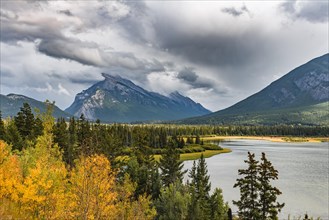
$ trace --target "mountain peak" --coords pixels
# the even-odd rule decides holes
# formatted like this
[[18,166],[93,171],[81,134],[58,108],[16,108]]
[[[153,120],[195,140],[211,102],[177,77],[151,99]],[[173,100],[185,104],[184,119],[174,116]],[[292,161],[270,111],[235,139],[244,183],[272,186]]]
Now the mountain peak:
[[28,99],[30,98],[23,95],[11,93],[7,95],[7,97],[14,100],[17,99]]
[[152,92],[146,90],[135,84],[131,81],[120,76],[114,76],[103,72],[102,75],[105,79],[78,94],[72,104],[67,110],[69,112],[78,117],[82,112],[87,118],[92,120],[99,119],[105,122],[127,122],[153,120],[169,120],[200,115],[202,115],[211,112],[187,97],[183,96],[177,92],[172,93],[168,97]]

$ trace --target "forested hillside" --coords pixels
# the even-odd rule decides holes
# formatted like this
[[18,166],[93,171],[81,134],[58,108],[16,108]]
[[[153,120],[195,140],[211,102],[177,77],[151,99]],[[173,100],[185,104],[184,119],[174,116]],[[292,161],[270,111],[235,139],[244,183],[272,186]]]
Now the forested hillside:
[[[189,171],[183,170],[180,154],[191,149],[221,149],[217,146],[209,145],[203,141],[204,137],[211,135],[265,135],[324,136],[328,135],[328,127],[278,126],[269,127],[261,126],[232,126],[228,127],[212,126],[143,125],[130,125],[91,123],[82,116],[77,120],[72,117],[68,123],[62,118],[55,121],[52,115],[53,104],[46,103],[48,109],[45,113],[34,115],[26,102],[14,118],[3,120],[0,116],[0,199],[1,203],[0,218],[55,219],[156,219],[232,219],[232,211],[224,199],[220,188],[216,188],[211,191],[211,185],[204,156],[202,155]],[[249,179],[248,173],[239,170],[241,177],[235,186],[241,189],[241,200],[234,202],[239,208],[238,215],[243,218],[250,215],[277,216],[284,204],[278,204],[269,210],[262,206],[268,204],[275,205],[276,197],[282,193],[276,190],[270,197],[255,197],[258,206],[248,208],[248,212],[244,211],[244,206],[249,204],[246,200],[251,192],[245,189],[244,178]],[[267,189],[274,190],[269,181],[277,179],[277,172],[263,155],[259,164],[253,160],[254,155],[249,155],[249,160],[253,167],[257,178],[267,175],[267,180],[254,179],[252,184],[258,184],[257,193],[267,193]],[[183,183],[183,175],[188,175],[190,181]],[[160,160],[156,161],[154,154],[161,154]],[[260,202],[266,198],[266,203]]]

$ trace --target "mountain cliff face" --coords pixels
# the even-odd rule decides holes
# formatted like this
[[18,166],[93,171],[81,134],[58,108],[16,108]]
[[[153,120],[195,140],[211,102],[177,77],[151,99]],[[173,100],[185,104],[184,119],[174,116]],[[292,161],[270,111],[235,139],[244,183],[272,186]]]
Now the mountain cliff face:
[[82,114],[87,118],[91,120],[99,119],[104,122],[130,122],[139,121],[162,120],[170,120],[183,118],[203,115],[211,112],[189,98],[181,95],[177,92],[170,94],[169,97],[164,96],[157,93],[147,91],[128,80],[117,76],[113,76],[102,73],[105,80],[97,83],[87,89],[76,95],[75,100],[70,107],[65,110],[67,112],[78,117]]
[[[3,118],[16,116],[20,109],[23,105],[23,103],[28,103],[31,107],[32,110],[35,114],[34,109],[36,108],[40,110],[41,112],[45,112],[46,110],[46,105],[42,102],[36,100],[26,96],[15,94],[4,95],[0,94],[0,108],[2,115]],[[62,117],[66,119],[70,117],[71,116],[67,113],[63,111],[56,106],[54,108],[53,116],[56,118]]]
[[180,122],[185,123],[190,123],[235,124],[278,124],[283,123],[322,124],[329,123],[329,107],[328,103],[329,99],[329,54],[324,55],[314,59],[305,64],[298,67],[274,82],[259,92],[226,109],[201,117],[188,119]]

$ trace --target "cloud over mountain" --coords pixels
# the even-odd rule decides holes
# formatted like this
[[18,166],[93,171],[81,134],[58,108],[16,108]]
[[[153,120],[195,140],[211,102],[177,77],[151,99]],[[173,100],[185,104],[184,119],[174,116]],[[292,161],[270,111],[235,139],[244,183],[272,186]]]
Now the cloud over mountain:
[[[249,2],[242,3],[233,1],[196,2],[118,1],[93,1],[93,5],[86,1],[3,1],[1,5],[0,15],[1,23],[1,93],[23,93],[41,100],[47,97],[57,101],[60,107],[65,107],[72,102],[74,94],[102,78],[99,72],[105,72],[126,77],[148,89],[167,94],[177,90],[214,110],[226,107],[265,86],[294,66],[311,58],[328,52],[328,1],[316,1],[317,5],[311,1]],[[48,88],[48,84],[53,88],[46,93],[36,92],[42,88]],[[59,95],[59,91],[66,91],[64,98]],[[15,82],[9,78],[15,78]]]

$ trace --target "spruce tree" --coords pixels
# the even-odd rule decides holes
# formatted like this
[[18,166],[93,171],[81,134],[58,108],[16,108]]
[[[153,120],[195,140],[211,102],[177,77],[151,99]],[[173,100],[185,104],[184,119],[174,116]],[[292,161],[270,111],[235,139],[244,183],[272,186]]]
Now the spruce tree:
[[5,139],[5,134],[6,134],[5,130],[4,121],[2,119],[2,115],[0,110],[0,139],[3,140]]
[[177,181],[182,182],[184,173],[186,172],[182,171],[183,167],[184,166],[182,161],[180,161],[180,154],[177,148],[177,144],[176,144],[171,140],[169,140],[164,152],[164,153],[160,159],[160,163],[159,166],[161,170],[161,174],[162,184],[165,186],[170,186],[168,185],[173,184]]
[[134,127],[132,136],[134,152],[131,158],[132,162],[128,162],[127,170],[133,181],[137,183],[137,187],[135,193],[135,197],[138,198],[138,196],[144,194],[151,195],[153,199],[158,198],[160,191],[160,177],[158,171],[158,166],[154,158],[153,152],[149,146],[147,146],[149,142],[149,138],[148,134],[144,128],[138,127]]
[[209,219],[211,210],[210,209],[210,197],[209,193],[211,188],[211,185],[209,180],[210,176],[208,174],[207,166],[203,155],[202,153],[200,160],[199,158],[196,176],[197,182],[197,195],[198,201],[200,205],[200,215],[201,219]]
[[68,131],[69,135],[68,153],[66,158],[67,162],[70,166],[72,166],[74,165],[74,161],[80,154],[80,153],[77,142],[77,126],[76,121],[74,117],[71,117],[69,123]]
[[171,184],[167,187],[162,188],[160,194],[159,199],[157,199],[155,203],[157,210],[157,215],[158,213],[157,219],[162,220],[183,220],[187,219],[189,203],[190,203],[190,195],[189,195],[187,187],[180,182],[175,182],[177,183]]
[[81,115],[78,122],[77,136],[78,146],[80,153],[81,154],[88,156],[96,152],[93,152],[92,149],[92,142],[90,125],[89,121],[85,118],[84,114],[81,114]]
[[227,203],[224,203],[223,194],[222,196],[222,191],[220,188],[216,188],[213,193],[211,197],[211,219],[214,220],[228,220],[228,215],[229,207]]
[[260,218],[259,206],[258,201],[258,191],[259,187],[258,178],[258,162],[255,158],[255,154],[248,153],[248,160],[244,160],[248,165],[248,169],[239,169],[238,174],[244,177],[239,178],[233,188],[240,187],[240,200],[236,201],[233,201],[233,204],[237,206],[239,215],[242,219],[255,220]]
[[193,161],[193,165],[191,169],[188,174],[189,180],[188,184],[190,193],[191,201],[189,206],[188,217],[187,219],[194,220],[198,219],[199,211],[199,204],[197,198],[197,194],[196,190],[197,184],[196,174],[197,166],[195,161]]
[[273,166],[270,161],[268,161],[265,155],[265,153],[262,153],[261,162],[258,167],[258,171],[259,175],[258,177],[259,185],[259,197],[260,195],[259,201],[261,217],[261,219],[277,219],[278,211],[279,213],[284,206],[284,203],[281,204],[277,202],[276,201],[278,195],[282,194],[280,190],[278,188],[274,187],[269,183],[271,182],[269,181],[278,179],[278,172]]
[[260,219],[277,219],[278,214],[285,205],[276,202],[277,196],[281,194],[280,190],[278,188],[271,186],[270,181],[273,180],[278,179],[278,171],[274,169],[270,161],[266,159],[265,153],[262,152],[261,163],[255,160],[255,155],[248,152],[248,160],[244,161],[248,164],[248,168],[244,170],[239,170],[239,175],[243,175],[243,177],[238,179],[234,187],[240,187],[240,201],[233,201],[233,204],[237,205],[239,210],[238,213],[240,218],[245,219],[257,220]]
[[5,140],[7,143],[12,145],[12,150],[17,150],[21,151],[23,149],[23,145],[24,145],[23,139],[20,134],[14,122],[14,121],[10,120],[8,124],[6,130]]
[[63,152],[63,160],[68,164],[71,162],[69,161],[73,159],[71,158],[70,158],[72,154],[69,139],[69,135],[66,122],[64,118],[59,118],[58,117],[57,122],[54,126],[53,131],[54,138],[54,142],[57,143],[60,148]]
[[211,219],[211,199],[209,194],[211,187],[211,185],[209,181],[209,177],[206,163],[202,153],[197,165],[196,167],[195,161],[189,174],[189,178],[191,178],[191,182],[189,184],[190,188],[191,202],[189,209],[189,214],[188,218],[191,219],[203,220],[206,219]]
[[19,131],[21,135],[24,139],[31,135],[33,131],[35,121],[34,121],[35,119],[30,106],[28,103],[23,103],[23,107],[21,107],[19,112],[17,114],[14,119],[15,120],[15,124]]

